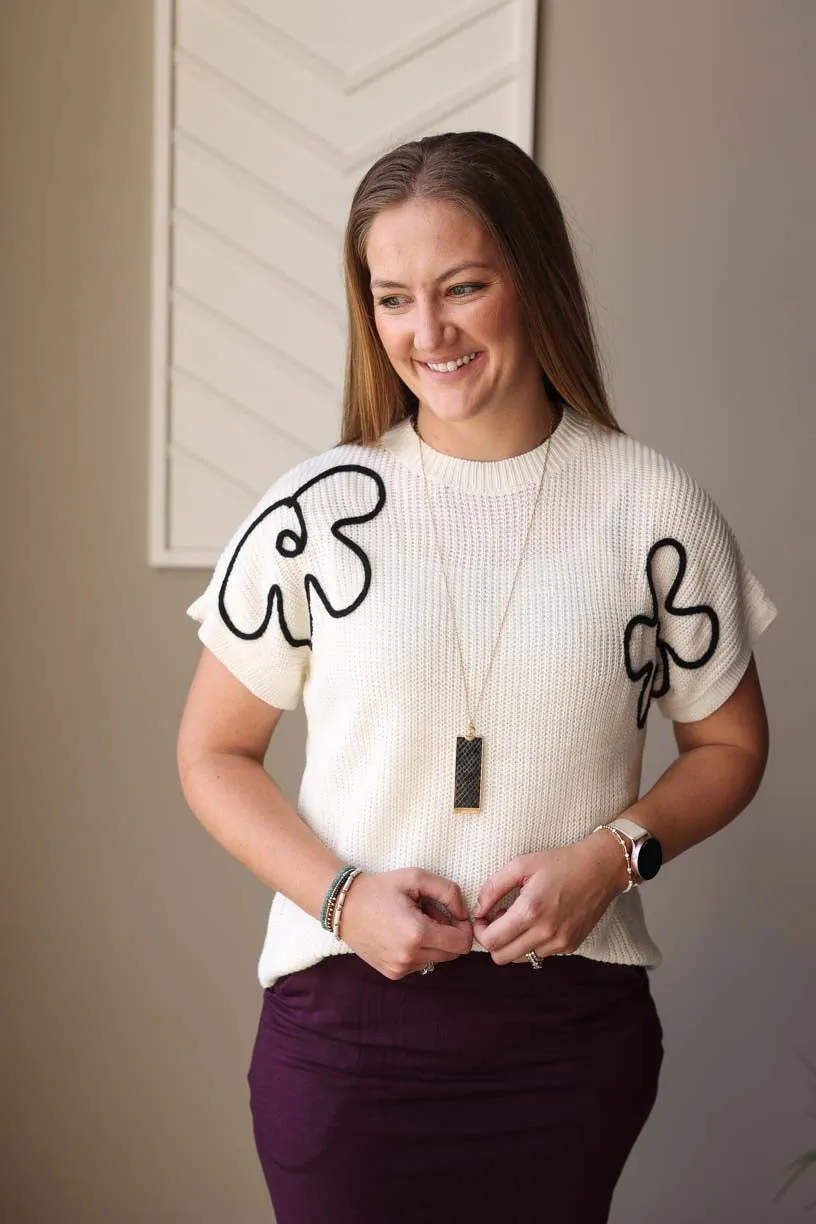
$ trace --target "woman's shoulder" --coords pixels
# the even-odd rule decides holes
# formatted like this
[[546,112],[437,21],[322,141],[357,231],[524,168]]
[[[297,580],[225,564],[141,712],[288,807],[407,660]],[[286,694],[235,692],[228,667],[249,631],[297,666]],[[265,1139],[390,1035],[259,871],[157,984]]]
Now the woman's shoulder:
[[681,519],[712,515],[719,517],[721,513],[712,495],[693,472],[672,456],[629,434],[599,426],[594,429],[588,458],[609,485],[609,494],[619,505],[639,509],[643,519],[647,521],[668,516]]
[[674,457],[631,435],[600,428],[593,431],[593,445],[589,457],[600,485],[598,509],[614,539],[619,557],[642,574],[652,556],[681,558],[681,566],[694,561],[717,565],[742,554],[737,531],[719,503],[695,473]]
[[380,480],[379,471],[380,461],[378,448],[352,443],[339,443],[318,453],[311,455],[285,470],[276,477],[261,496],[259,504],[270,505],[278,501],[289,501],[296,500],[319,487],[325,489],[337,486],[339,477],[340,483],[358,485],[360,477],[363,484],[378,484]]
[[254,501],[234,527],[218,558],[214,573],[220,577],[232,570],[240,554],[245,566],[258,572],[268,572],[270,564],[277,568],[284,557],[289,580],[294,581],[297,568],[293,563],[304,556],[307,543],[320,547],[329,542],[335,528],[376,519],[386,502],[385,485],[376,465],[376,450],[355,444],[338,444],[304,459],[282,471]]

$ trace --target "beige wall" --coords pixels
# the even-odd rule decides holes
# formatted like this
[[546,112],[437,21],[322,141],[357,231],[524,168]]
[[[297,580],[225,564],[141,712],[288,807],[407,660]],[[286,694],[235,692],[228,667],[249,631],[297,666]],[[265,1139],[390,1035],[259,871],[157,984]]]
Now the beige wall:
[[[245,1080],[260,995],[254,972],[269,901],[265,889],[219,849],[186,811],[174,776],[174,736],[198,644],[183,612],[205,575],[149,570],[146,561],[151,7],[147,0],[6,0],[0,8],[2,344],[3,698],[4,1099],[0,1217],[14,1224],[254,1223],[270,1216],[253,1149]],[[673,865],[649,894],[649,912],[667,961],[653,979],[667,1034],[663,1095],[620,1186],[615,1221],[633,1224],[797,1220],[805,1189],[781,1209],[770,1206],[779,1166],[814,1139],[804,1114],[811,1103],[796,1050],[816,1056],[814,825],[809,772],[814,670],[811,643],[814,432],[810,364],[816,192],[810,124],[816,102],[808,51],[816,45],[816,7],[807,0],[554,0],[547,6],[539,152],[573,219],[599,317],[618,412],[625,428],[683,461],[716,496],[782,613],[758,652],[774,736],[773,756],[761,795],[738,824]],[[269,765],[293,794],[304,731],[300,713],[283,719]],[[668,729],[653,723],[649,775],[670,758]]]
[[[816,4],[800,0],[551,0],[548,16],[540,133],[542,159],[573,220],[603,336],[617,411],[626,430],[680,460],[707,486],[731,522],[752,565],[781,611],[756,651],[772,727],[773,753],[760,796],[735,825],[674,863],[648,895],[647,912],[666,961],[652,982],[664,1020],[667,1053],[660,1100],[619,1187],[614,1224],[698,1224],[721,1221],[755,1224],[800,1217],[801,1203],[816,1199],[816,1178],[780,1207],[770,1205],[780,1166],[816,1141],[816,1131],[805,1115],[814,1103],[797,1050],[816,1060],[816,828],[809,768],[815,667],[810,645],[814,584],[812,536],[816,522],[813,469],[816,446],[812,368],[815,266],[816,162],[814,155]],[[671,730],[657,719],[650,726],[647,781],[671,758]]]

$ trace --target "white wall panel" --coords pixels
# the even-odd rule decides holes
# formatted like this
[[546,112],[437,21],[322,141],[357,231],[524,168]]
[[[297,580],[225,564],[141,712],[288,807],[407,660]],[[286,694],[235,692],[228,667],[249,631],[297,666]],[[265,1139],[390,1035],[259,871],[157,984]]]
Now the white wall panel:
[[288,285],[289,289],[342,326],[343,313],[338,304],[342,297],[342,272],[337,233],[325,227],[313,225],[294,209],[286,210],[265,189],[217,162],[201,150],[177,149],[175,161],[175,217],[198,221],[231,242]]
[[268,486],[268,448],[274,445],[277,456],[286,467],[295,466],[314,452],[301,441],[288,435],[280,426],[272,427],[266,420],[246,410],[238,403],[224,398],[197,381],[177,371],[174,375],[171,390],[172,447],[174,452],[198,457],[225,476],[236,486],[248,491],[257,499]]
[[478,128],[499,132],[531,151],[537,7],[535,0],[411,0],[354,0],[297,0],[156,0],[154,371],[150,556],[155,565],[210,566],[242,515],[277,476],[303,459],[337,443],[346,341],[340,241],[353,189],[371,161],[401,141],[437,132]]
[[270,349],[257,343],[243,332],[197,305],[175,296],[173,300],[174,329],[171,358],[173,371],[184,371],[227,399],[243,406],[274,427],[278,426],[291,435],[300,437],[311,453],[317,453],[327,433],[337,429],[337,407],[333,399],[333,388],[310,370],[299,369],[281,359]]

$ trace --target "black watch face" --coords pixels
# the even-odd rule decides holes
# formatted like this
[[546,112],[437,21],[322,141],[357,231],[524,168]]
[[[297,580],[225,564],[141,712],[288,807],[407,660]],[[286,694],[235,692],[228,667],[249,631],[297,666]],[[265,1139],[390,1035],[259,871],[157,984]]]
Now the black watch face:
[[649,837],[641,844],[637,858],[637,871],[644,880],[654,879],[662,864],[662,848],[660,843],[655,837]]

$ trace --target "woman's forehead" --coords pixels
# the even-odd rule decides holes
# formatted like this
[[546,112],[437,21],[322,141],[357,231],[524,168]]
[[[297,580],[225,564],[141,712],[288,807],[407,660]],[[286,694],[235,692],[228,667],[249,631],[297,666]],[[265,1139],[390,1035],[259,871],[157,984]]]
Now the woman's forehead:
[[372,222],[366,245],[367,262],[373,277],[388,278],[399,269],[414,268],[420,272],[439,265],[459,265],[471,261],[489,264],[497,259],[495,244],[479,221],[455,205],[445,201],[415,199],[382,210]]

